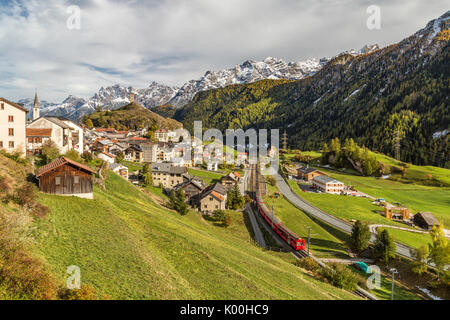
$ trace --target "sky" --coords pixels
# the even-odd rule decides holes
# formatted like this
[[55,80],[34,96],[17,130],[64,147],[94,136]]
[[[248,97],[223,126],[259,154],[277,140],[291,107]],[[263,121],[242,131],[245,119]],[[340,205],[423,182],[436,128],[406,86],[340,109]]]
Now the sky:
[[[0,0],[0,96],[14,101],[24,98],[33,98],[36,89],[41,100],[60,102],[70,94],[89,99],[99,88],[116,84],[144,88],[154,81],[173,86],[181,86],[188,80],[201,78],[207,70],[217,70],[233,67],[249,59],[260,60],[270,56],[290,61],[302,61],[312,58],[330,57],[347,50],[361,48],[367,44],[378,44],[383,47],[400,41],[424,27],[429,21],[443,15],[448,9],[449,0],[382,0],[378,1],[354,0],[112,0]],[[380,28],[370,30],[367,26],[367,21],[373,13],[366,10],[372,5],[380,7]]]

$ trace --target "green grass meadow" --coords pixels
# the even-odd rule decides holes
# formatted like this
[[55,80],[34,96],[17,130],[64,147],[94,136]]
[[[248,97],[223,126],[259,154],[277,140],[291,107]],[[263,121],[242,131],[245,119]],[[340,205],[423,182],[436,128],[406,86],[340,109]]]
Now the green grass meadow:
[[[51,214],[35,224],[39,251],[47,260],[58,279],[65,282],[67,267],[73,265],[80,266],[82,282],[93,285],[96,289],[114,299],[234,299],[238,300],[257,299],[356,299],[352,294],[323,283],[304,273],[292,264],[293,258],[287,253],[275,253],[258,248],[245,224],[245,216],[239,212],[232,213],[232,225],[228,228],[216,226],[205,220],[196,212],[191,212],[185,217],[156,205],[146,194],[111,172],[106,182],[107,192],[95,187],[95,201],[46,195],[41,195],[42,203],[51,208]],[[328,236],[331,241],[337,241]]]

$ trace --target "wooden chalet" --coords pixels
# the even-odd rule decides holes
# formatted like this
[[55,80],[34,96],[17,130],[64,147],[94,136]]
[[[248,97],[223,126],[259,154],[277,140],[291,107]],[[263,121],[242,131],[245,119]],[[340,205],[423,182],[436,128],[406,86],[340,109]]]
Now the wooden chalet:
[[36,177],[39,181],[39,190],[44,193],[65,196],[74,196],[89,199],[93,199],[93,175],[96,173],[92,169],[85,165],[76,162],[64,157],[62,157],[38,169],[36,173]]

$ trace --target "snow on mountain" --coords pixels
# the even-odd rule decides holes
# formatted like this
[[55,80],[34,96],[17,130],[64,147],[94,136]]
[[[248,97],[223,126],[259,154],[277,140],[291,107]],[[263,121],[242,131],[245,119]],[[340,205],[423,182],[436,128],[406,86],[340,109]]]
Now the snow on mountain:
[[308,60],[304,62],[293,62],[287,63],[280,59],[269,57],[261,61],[246,60],[243,64],[238,65],[233,68],[217,71],[207,71],[201,79],[197,80],[192,80],[183,85],[174,98],[170,100],[169,104],[177,107],[181,107],[190,102],[195,95],[199,92],[207,90],[221,88],[235,84],[243,84],[250,83],[265,79],[278,79],[297,80],[302,79],[319,71],[328,60],[326,59],[319,60],[315,59]]
[[[59,104],[40,101],[41,115],[49,115],[62,116],[78,122],[83,116],[95,112],[98,106],[106,110],[116,109],[130,102],[130,92],[135,93],[135,98],[137,102],[149,109],[158,106],[169,104],[179,108],[190,102],[197,93],[207,90],[221,88],[235,84],[245,84],[267,79],[299,80],[317,73],[330,59],[326,58],[320,59],[312,59],[301,62],[287,62],[277,58],[269,57],[261,61],[247,60],[242,65],[237,65],[233,68],[216,71],[207,71],[201,79],[188,81],[180,88],[167,86],[153,81],[147,88],[139,89],[117,85],[100,89],[94,96],[87,100],[71,96]],[[365,47],[358,51],[352,50],[346,53],[357,55],[372,52],[380,48],[376,45]],[[33,99],[24,99],[18,102],[23,104],[32,111]]]

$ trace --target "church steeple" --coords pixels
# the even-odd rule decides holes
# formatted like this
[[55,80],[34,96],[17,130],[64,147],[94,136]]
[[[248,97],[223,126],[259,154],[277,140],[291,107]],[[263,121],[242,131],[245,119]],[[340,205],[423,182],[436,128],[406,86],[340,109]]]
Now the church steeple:
[[40,116],[39,102],[37,92],[35,92],[35,96],[33,110],[33,121],[39,118]]

